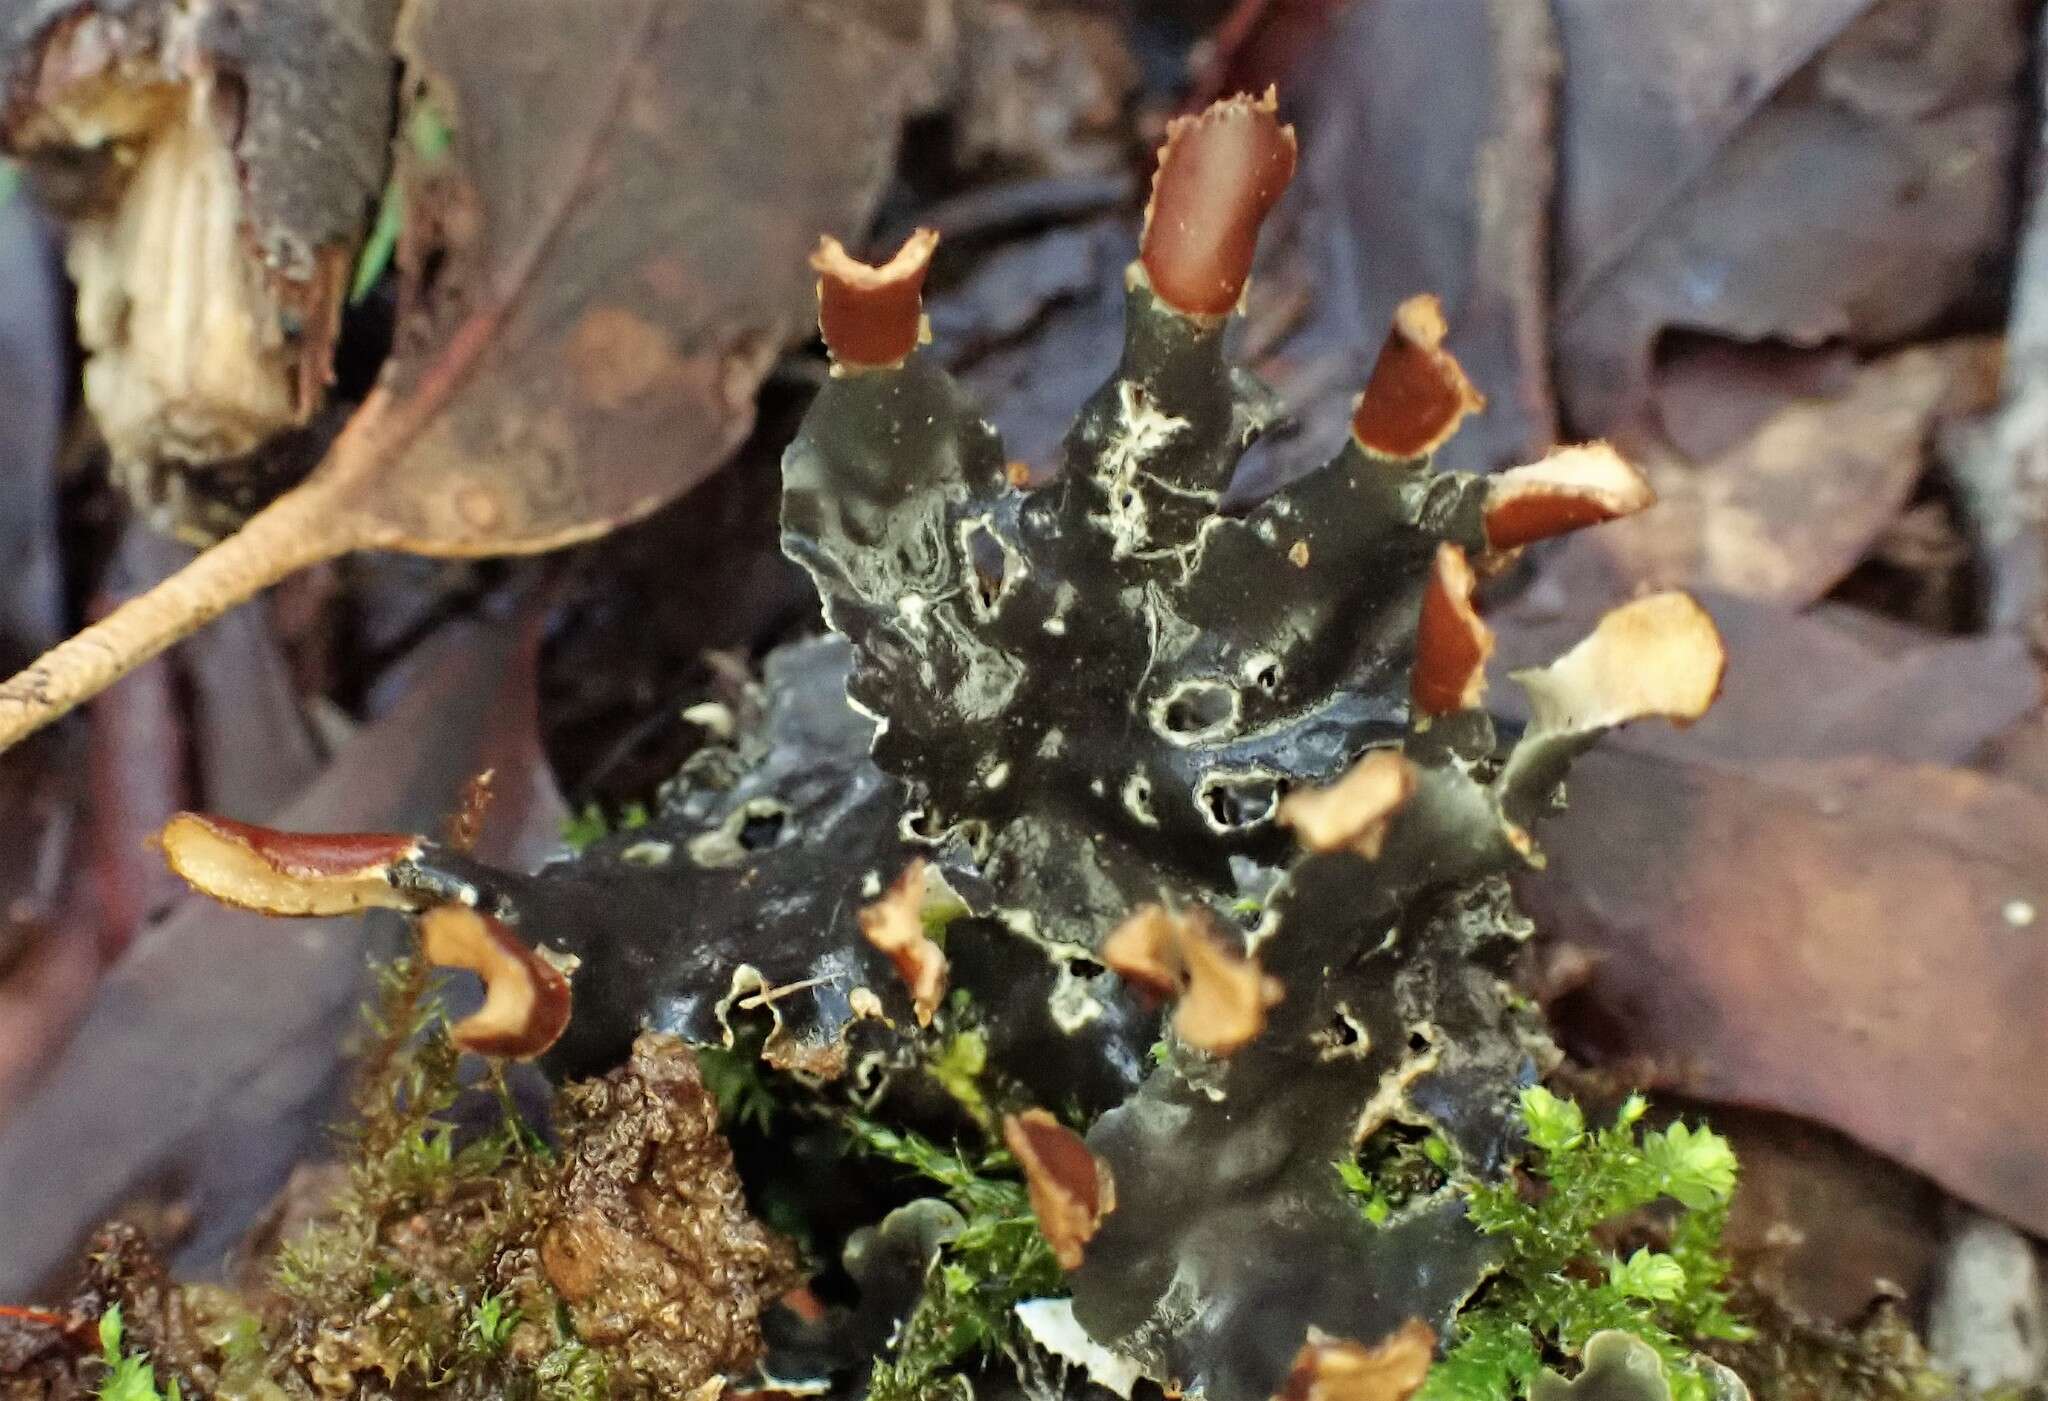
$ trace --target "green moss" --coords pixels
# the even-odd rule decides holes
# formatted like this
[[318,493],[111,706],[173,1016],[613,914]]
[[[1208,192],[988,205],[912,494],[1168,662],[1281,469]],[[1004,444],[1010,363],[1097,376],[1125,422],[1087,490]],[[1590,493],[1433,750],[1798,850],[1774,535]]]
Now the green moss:
[[520,1321],[521,1313],[517,1308],[510,1307],[501,1295],[489,1292],[473,1308],[465,1336],[471,1349],[480,1355],[493,1356],[502,1353],[513,1328]]
[[274,1336],[313,1337],[314,1372],[377,1374],[395,1386],[443,1389],[454,1395],[544,1395],[537,1362],[576,1339],[559,1325],[550,1330],[527,1320],[557,1318],[557,1297],[535,1270],[506,1268],[502,1247],[530,1233],[536,1201],[554,1167],[551,1153],[518,1116],[498,1074],[485,1081],[503,1111],[491,1128],[465,1143],[445,1116],[463,1092],[458,1075],[460,1059],[424,968],[402,959],[380,971],[380,994],[371,1014],[353,1125],[347,1131],[348,1180],[326,1216],[283,1244],[272,1272],[280,1306],[268,1321]]
[[1368,1140],[1358,1159],[1338,1162],[1336,1169],[1345,1186],[1360,1199],[1360,1210],[1370,1223],[1382,1225],[1410,1202],[1433,1194],[1445,1185],[1452,1159],[1450,1145],[1438,1135],[1422,1133],[1397,1124],[1384,1127]]
[[580,853],[599,840],[617,831],[633,830],[647,826],[652,819],[649,809],[640,802],[628,802],[619,811],[616,820],[609,818],[600,804],[591,801],[580,811],[564,821],[561,834],[564,842],[575,852]]
[[116,1304],[107,1308],[99,1320],[98,1335],[102,1351],[101,1360],[106,1372],[95,1393],[103,1401],[181,1401],[180,1387],[174,1378],[166,1388],[159,1388],[154,1369],[146,1353],[127,1351],[124,1341],[124,1326],[121,1307]]
[[[1496,1401],[1525,1394],[1547,1361],[1579,1357],[1594,1334],[1614,1329],[1647,1342],[1663,1362],[1675,1401],[1708,1401],[1711,1366],[1698,1353],[1706,1343],[1748,1340],[1753,1332],[1728,1307],[1720,1239],[1737,1174],[1734,1153],[1720,1136],[1679,1123],[1665,1130],[1642,1130],[1645,1101],[1631,1096],[1611,1127],[1589,1130],[1579,1106],[1537,1087],[1523,1093],[1522,1114],[1534,1157],[1526,1180],[1461,1184],[1473,1222],[1504,1247],[1503,1265],[1455,1321],[1444,1358],[1430,1373],[1418,1401]],[[1372,1165],[1342,1164],[1338,1168],[1369,1220],[1383,1220],[1411,1195],[1431,1190],[1452,1164],[1448,1153],[1425,1140],[1398,1144]],[[1602,1234],[1623,1219],[1658,1204],[1675,1213],[1663,1249],[1640,1248],[1624,1257],[1602,1245]]]
[[611,1394],[608,1370],[599,1354],[575,1339],[564,1317],[557,1323],[561,1336],[556,1346],[543,1356],[534,1368],[535,1401],[607,1401]]
[[996,1354],[1019,1355],[1025,1344],[1013,1309],[1020,1301],[1064,1292],[1063,1277],[1031,1213],[1026,1192],[1010,1155],[999,1150],[982,1153],[971,1161],[960,1149],[946,1150],[916,1134],[900,1132],[856,1115],[846,1119],[855,1149],[903,1166],[934,1183],[965,1219],[965,1227],[943,1245],[926,1278],[923,1295],[905,1321],[892,1347],[876,1361],[869,1383],[869,1401],[929,1401],[961,1392],[965,1382],[960,1366]]
[[[381,198],[375,221],[360,253],[350,282],[349,304],[361,303],[375,287],[392,261],[403,225],[404,194],[398,174],[394,172]],[[413,152],[423,166],[431,166],[445,160],[452,146],[453,133],[445,117],[423,97],[415,102],[405,128]]]
[[760,1036],[741,1037],[733,1047],[699,1046],[693,1047],[703,1081],[719,1105],[721,1126],[728,1132],[746,1125],[766,1134],[775,1118],[778,1102],[769,1069],[760,1057]]

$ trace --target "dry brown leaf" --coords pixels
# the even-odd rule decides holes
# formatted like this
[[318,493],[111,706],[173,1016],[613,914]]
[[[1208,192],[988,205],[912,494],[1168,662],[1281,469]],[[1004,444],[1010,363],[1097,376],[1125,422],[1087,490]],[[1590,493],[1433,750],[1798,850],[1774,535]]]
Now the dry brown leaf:
[[1723,1104],[1706,1109],[1715,1130],[1729,1139],[1742,1166],[1725,1239],[1732,1256],[1756,1263],[1756,1281],[1804,1315],[1831,1323],[1852,1323],[1865,1316],[1873,1303],[1902,1291],[1908,1301],[1924,1300],[1942,1243],[1935,1228],[1945,1195],[1925,1178],[1883,1158],[1826,1127],[1792,1117]]
[[2026,59],[2025,6],[2016,0],[1955,4],[1942,0],[1685,0],[1629,7],[1602,0],[1562,0],[1557,9],[1565,60],[1559,298],[1555,326],[1557,384],[1567,417],[1581,434],[1613,433],[1643,405],[1659,336],[1669,329],[1811,346],[1836,339],[1865,349],[1897,344],[1935,325],[1971,293],[2008,238],[2013,187],[2009,172],[2024,107],[2013,81]]
[[[1716,161],[1735,134],[1791,75],[1872,5],[1872,0],[1668,0],[1645,6],[1603,4],[1600,0],[1559,0],[1557,24],[1572,66],[1565,79],[1570,118],[1560,134],[1570,172],[1559,216],[1561,301],[1568,308],[1635,249],[1650,228]],[[1624,71],[1631,81],[1612,81]]]
[[1823,597],[1865,556],[1908,501],[1927,464],[1931,435],[1939,419],[1982,410],[1995,390],[1998,348],[1992,340],[1966,339],[1909,348],[1847,371],[1838,393],[1780,403],[1738,441],[1709,461],[1688,461],[1660,443],[1644,443],[1630,452],[1657,492],[1658,508],[1573,541],[1570,548],[1603,554],[1628,583],[1721,590],[1798,605]]
[[[1702,1097],[1781,1110],[1829,1124],[1931,1177],[1955,1194],[2034,1231],[2048,1231],[2048,1130],[2034,1068],[2048,1058],[2048,938],[2048,802],[2029,790],[1976,773],[1874,757],[1734,767],[1635,752],[1616,744],[1585,758],[1573,772],[1570,808],[1545,828],[1550,871],[1520,882],[1531,913],[1595,955],[1585,995],[1599,1039],[1577,1047],[1655,1067],[1659,1081]],[[1614,831],[1631,833],[1627,860],[1615,859]]]
[[381,381],[314,474],[176,577],[0,685],[0,746],[57,716],[170,642],[301,566],[363,547],[461,557],[545,550],[607,531],[670,500],[718,465],[750,426],[753,394],[779,347],[809,324],[810,276],[803,257],[822,228],[853,231],[880,191],[907,87],[912,53],[857,5],[825,6],[787,0],[736,7],[713,0],[611,0],[566,8],[543,0],[422,0],[402,23],[399,43],[420,96],[453,126],[453,149],[439,164],[402,152],[407,208],[399,334]]

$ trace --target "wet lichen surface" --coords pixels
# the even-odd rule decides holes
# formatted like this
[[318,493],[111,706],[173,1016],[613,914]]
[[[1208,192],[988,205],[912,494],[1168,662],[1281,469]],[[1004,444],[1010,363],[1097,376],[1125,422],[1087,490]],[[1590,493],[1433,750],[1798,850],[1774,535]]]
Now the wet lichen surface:
[[[1537,834],[1572,757],[1617,723],[1698,717],[1719,686],[1721,644],[1698,607],[1677,594],[1635,600],[1549,669],[1521,674],[1534,718],[1505,745],[1482,703],[1492,637],[1472,606],[1478,580],[1527,542],[1642,508],[1648,489],[1600,444],[1489,478],[1434,472],[1429,456],[1481,400],[1448,354],[1433,300],[1405,303],[1337,458],[1260,502],[1232,503],[1232,473],[1280,409],[1225,353],[1258,222],[1292,171],[1293,140],[1265,102],[1236,99],[1173,127],[1130,290],[1125,353],[1037,486],[918,340],[928,235],[873,269],[828,242],[817,262],[832,373],[785,459],[784,547],[817,584],[833,634],[773,653],[741,713],[702,712],[723,738],[696,755],[640,820],[535,873],[497,870],[424,838],[302,839],[193,817],[165,832],[172,864],[222,897],[294,914],[388,904],[420,913],[429,958],[482,972],[491,996],[449,1044],[540,1060],[560,1083],[553,1142],[506,1180],[486,1275],[417,1265],[428,1278],[493,1279],[520,1320],[491,1364],[504,1390],[579,1395],[535,1380],[545,1358],[581,1347],[586,1384],[673,1394],[705,1384],[897,1398],[1155,1386],[1221,1401],[1313,1394],[1460,1401],[1513,1393],[1586,1394],[1737,1396],[1742,1381],[1693,1350],[1743,1333],[1722,1307],[1714,1244],[1733,1174],[1700,1136],[1576,1127],[1535,1087],[1556,1054],[1503,970],[1527,932],[1505,877],[1542,859]],[[1619,1217],[1679,1204],[1666,1247],[1620,1260],[1597,1235]],[[340,1391],[391,1384],[386,1358],[358,1353],[321,1362]],[[360,1299],[308,1326],[331,1355]],[[737,1149],[744,1205],[711,1104]]]

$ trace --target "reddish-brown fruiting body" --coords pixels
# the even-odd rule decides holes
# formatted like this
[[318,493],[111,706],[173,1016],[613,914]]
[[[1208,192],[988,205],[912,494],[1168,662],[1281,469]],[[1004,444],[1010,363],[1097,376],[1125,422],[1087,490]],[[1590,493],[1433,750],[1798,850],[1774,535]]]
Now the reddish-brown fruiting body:
[[1372,1348],[1350,1340],[1330,1338],[1312,1329],[1273,1401],[1406,1401],[1423,1384],[1433,1357],[1436,1333],[1426,1324],[1413,1318]]
[[202,814],[179,813],[164,826],[157,839],[172,870],[196,888],[228,904],[279,915],[312,916],[343,914],[371,907],[412,908],[415,900],[391,886],[386,875],[393,864],[419,853],[418,839],[404,834],[320,834],[287,832]]
[[1161,905],[1147,905],[1134,912],[1112,931],[1100,950],[1105,965],[1150,998],[1160,1002],[1178,995],[1183,968],[1177,947],[1174,916]]
[[1483,408],[1486,401],[1471,384],[1456,359],[1442,346],[1448,329],[1437,297],[1425,294],[1409,298],[1398,306],[1389,335],[1355,408],[1352,423],[1353,436],[1363,450],[1378,457],[1406,460],[1430,455],[1453,435],[1464,417]]
[[1682,726],[1703,716],[1718,694],[1726,668],[1726,649],[1710,615],[1690,596],[1676,591],[1642,597],[1607,613],[1587,637],[1547,667],[1514,673],[1531,700],[1532,716],[1526,738],[1595,732],[1643,718],[1660,717]]
[[482,1007],[450,1028],[450,1037],[458,1046],[479,1054],[523,1060],[537,1057],[550,1048],[566,1029],[571,1015],[571,986],[561,971],[532,949],[500,920],[464,905],[452,904],[430,907],[418,919],[423,956],[435,966],[472,970],[485,982],[486,994]]
[[1294,829],[1305,849],[1320,853],[1349,850],[1369,860],[1379,857],[1391,821],[1416,790],[1416,766],[1395,749],[1378,749],[1367,754],[1333,784],[1320,788],[1301,788],[1289,794],[1279,806],[1278,821]]
[[1422,598],[1417,637],[1417,654],[1412,676],[1412,695],[1416,708],[1427,715],[1444,715],[1478,706],[1485,692],[1485,666],[1494,649],[1494,636],[1472,606],[1476,580],[1462,547],[1447,542],[1440,544]]
[[1557,449],[1538,462],[1505,471],[1490,479],[1483,521],[1488,543],[1494,550],[1505,550],[1632,514],[1654,504],[1655,493],[1644,478],[1607,443],[1594,443]]
[[1256,959],[1226,945],[1205,922],[1184,921],[1180,950],[1187,972],[1186,987],[1176,1007],[1173,1022],[1174,1033],[1188,1044],[1215,1056],[1229,1056],[1255,1039],[1265,1028],[1267,1011],[1281,1001],[1285,993],[1280,981],[1265,974]]
[[1062,1268],[1072,1271],[1083,1263],[1084,1249],[1115,1204],[1115,1183],[1105,1166],[1091,1154],[1081,1137],[1043,1109],[1032,1109],[1003,1118],[1004,1140],[1023,1170],[1035,1218]]
[[859,926],[869,943],[888,957],[910,993],[919,1026],[929,1025],[947,989],[949,970],[944,951],[925,933],[922,913],[926,892],[927,866],[922,859],[912,861],[881,898],[859,912]]
[[925,336],[921,295],[929,263],[938,241],[937,231],[919,228],[888,262],[875,267],[853,259],[836,239],[825,235],[809,261],[818,274],[819,327],[830,353],[839,365],[856,368],[881,368],[900,364]]
[[1190,1045],[1214,1055],[1227,1056],[1249,1043],[1264,1029],[1267,1011],[1281,1000],[1285,991],[1277,980],[1266,975],[1253,957],[1226,946],[1199,912],[1178,912],[1147,904],[1125,919],[1108,937],[1101,950],[1106,965],[1151,997],[1178,997],[1173,1022],[1175,1034]]
[[1298,154],[1293,129],[1278,122],[1276,94],[1270,89],[1261,99],[1242,95],[1217,102],[1198,115],[1170,122],[1145,217],[1139,257],[1153,292],[1164,304],[1191,316],[1221,317],[1236,308],[1250,273],[1259,227],[1292,179]]

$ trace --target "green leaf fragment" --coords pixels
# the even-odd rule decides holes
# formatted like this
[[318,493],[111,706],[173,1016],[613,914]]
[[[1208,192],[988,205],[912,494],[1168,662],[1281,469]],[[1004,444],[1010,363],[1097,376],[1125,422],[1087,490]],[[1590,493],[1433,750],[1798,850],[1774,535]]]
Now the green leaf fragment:
[[[404,219],[405,200],[399,172],[395,169],[382,194],[374,224],[360,251],[351,281],[348,299],[351,305],[359,304],[375,288],[392,262]],[[452,146],[452,128],[433,105],[422,99],[414,104],[408,119],[406,133],[411,150],[421,164],[431,166],[445,160]]]

